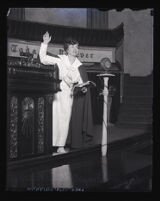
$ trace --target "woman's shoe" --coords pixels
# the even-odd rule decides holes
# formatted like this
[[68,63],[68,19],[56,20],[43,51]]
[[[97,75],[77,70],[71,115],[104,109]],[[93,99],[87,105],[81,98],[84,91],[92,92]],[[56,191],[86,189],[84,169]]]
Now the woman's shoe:
[[63,148],[65,147],[60,147],[57,149],[57,153],[67,153],[67,151]]

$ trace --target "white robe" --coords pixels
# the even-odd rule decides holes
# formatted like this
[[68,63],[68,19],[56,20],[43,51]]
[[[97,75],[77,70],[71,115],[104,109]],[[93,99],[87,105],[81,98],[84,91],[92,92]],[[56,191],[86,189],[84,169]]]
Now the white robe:
[[71,89],[66,83],[63,79],[66,75],[70,75],[68,76],[71,77],[73,82],[78,82],[79,84],[83,82],[82,81],[78,68],[78,67],[83,64],[76,58],[75,62],[72,65],[70,62],[68,56],[64,55],[57,55],[60,57],[58,58],[47,55],[46,54],[48,45],[43,43],[41,43],[40,50],[39,54],[41,62],[46,65],[50,65],[57,64],[59,69],[59,79],[61,79],[60,88],[62,91],[57,92],[54,96],[54,98],[52,106],[52,115],[53,119],[52,128],[52,145],[55,146],[64,146],[66,142],[67,137],[69,128],[69,124],[71,115],[72,108],[73,98],[71,95]]

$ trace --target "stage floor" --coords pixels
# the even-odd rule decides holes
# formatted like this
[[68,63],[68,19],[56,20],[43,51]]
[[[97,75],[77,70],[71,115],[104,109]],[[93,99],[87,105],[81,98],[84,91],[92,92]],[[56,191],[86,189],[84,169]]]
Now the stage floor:
[[100,191],[104,192],[105,191],[109,192],[116,191],[130,191],[147,192],[152,190],[152,141],[149,139],[144,137],[144,140],[142,137],[140,142],[137,137],[137,142],[131,143],[127,146],[124,145],[112,147],[106,156],[102,156],[99,149],[82,154],[74,154],[74,157],[70,157],[69,159],[62,163],[55,163],[55,159],[53,156],[53,162],[47,163],[42,166],[35,165],[35,166],[26,168],[12,169],[7,171],[7,190],[10,191],[82,191]]

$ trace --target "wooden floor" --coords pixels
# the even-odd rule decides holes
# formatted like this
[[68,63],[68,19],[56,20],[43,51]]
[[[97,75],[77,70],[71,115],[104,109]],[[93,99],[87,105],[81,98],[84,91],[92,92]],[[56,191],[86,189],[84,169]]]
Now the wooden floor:
[[10,191],[78,191],[82,192],[87,191],[91,192],[96,191],[104,192],[121,191],[132,191],[145,192],[151,191],[152,187],[152,143],[150,134],[147,133],[140,136],[135,136],[129,139],[124,140],[120,142],[115,142],[110,144],[107,156],[102,156],[101,154],[100,147],[92,148],[77,152],[74,152],[55,157],[50,158],[50,160],[42,165],[35,165],[32,167],[27,167],[11,169],[7,170],[7,190]]

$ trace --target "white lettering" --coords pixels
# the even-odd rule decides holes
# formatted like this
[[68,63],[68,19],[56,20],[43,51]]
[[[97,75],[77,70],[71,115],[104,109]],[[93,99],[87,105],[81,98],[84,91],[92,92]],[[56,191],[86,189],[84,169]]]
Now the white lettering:
[[90,54],[90,58],[93,58],[93,54]]
[[16,45],[12,44],[11,47],[11,51],[13,52],[17,52],[16,47],[19,45]]
[[80,57],[83,58],[84,57],[84,53],[80,53]]
[[[107,47],[102,48],[100,47],[93,47],[95,48],[87,47],[80,47],[79,49],[79,53],[77,56],[81,62],[100,62],[102,58],[108,57],[114,64],[115,61],[115,48]],[[8,56],[15,56],[19,57],[22,56],[28,57],[32,56],[34,57],[38,56],[40,45],[40,43],[33,42],[31,43],[26,41],[26,42],[14,39],[9,39],[8,48]],[[49,52],[56,55],[62,55],[65,53],[63,49],[62,45],[52,45],[48,46],[48,52]]]

